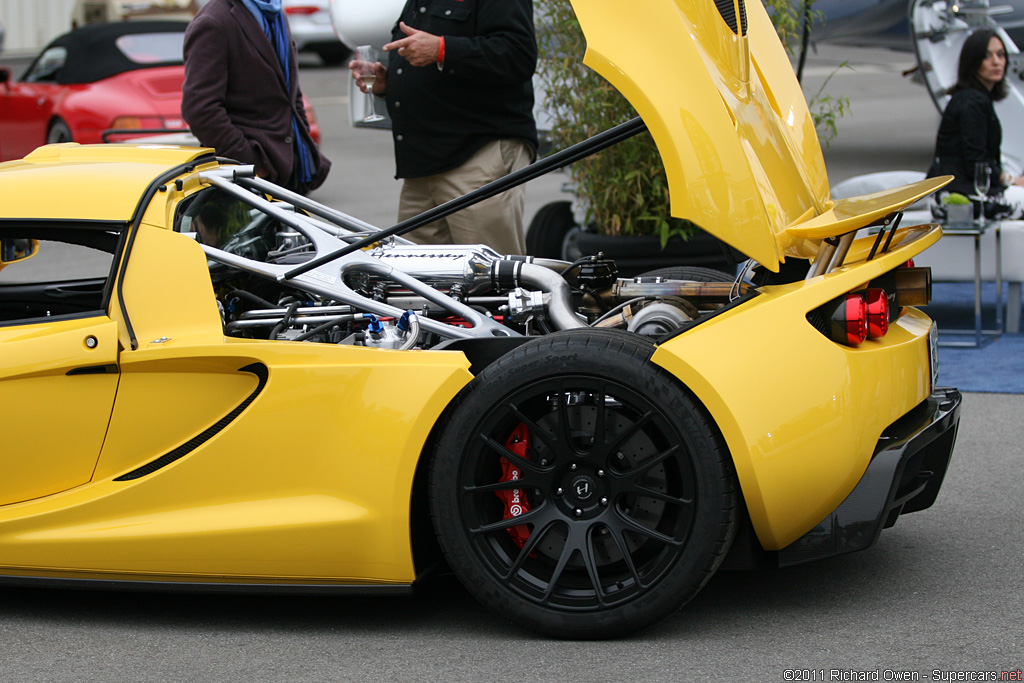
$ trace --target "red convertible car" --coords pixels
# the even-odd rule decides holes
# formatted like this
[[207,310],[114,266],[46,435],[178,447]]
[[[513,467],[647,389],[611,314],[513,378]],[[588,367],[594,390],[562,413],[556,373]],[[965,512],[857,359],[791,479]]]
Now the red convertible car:
[[[20,79],[14,81],[10,67],[0,67],[0,161],[19,159],[43,144],[72,141],[83,143],[113,142],[164,131],[188,131],[181,114],[181,90],[184,77],[182,50],[186,22],[162,20],[93,24],[67,33],[53,40],[32,63]],[[309,103],[305,102],[314,141],[319,141],[319,129]]]

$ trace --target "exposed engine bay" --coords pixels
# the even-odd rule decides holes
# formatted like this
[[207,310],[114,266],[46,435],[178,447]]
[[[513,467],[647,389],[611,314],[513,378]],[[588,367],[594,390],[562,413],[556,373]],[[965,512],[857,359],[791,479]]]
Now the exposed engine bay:
[[[619,278],[614,262],[601,255],[581,257],[577,262],[502,255],[483,245],[418,245],[394,235],[372,240],[378,229],[260,179],[219,172],[204,175],[214,187],[196,193],[178,214],[178,230],[195,235],[208,257],[226,332],[229,336],[358,345],[395,349],[432,348],[448,340],[543,335],[554,331],[588,327],[615,328],[650,336],[665,335],[740,298],[749,288],[728,274],[701,268],[669,268],[631,279]],[[364,248],[350,248],[356,243],[368,243]]]

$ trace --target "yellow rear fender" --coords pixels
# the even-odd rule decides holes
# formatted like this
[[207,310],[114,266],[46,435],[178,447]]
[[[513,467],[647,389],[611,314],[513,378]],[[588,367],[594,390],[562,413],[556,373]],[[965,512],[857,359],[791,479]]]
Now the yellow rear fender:
[[[888,252],[865,262],[875,238],[859,239],[851,250],[852,262],[826,275],[786,285],[764,287],[756,297],[694,328],[660,345],[652,360],[670,371],[702,401],[721,430],[730,451],[755,531],[764,549],[775,550],[786,546],[816,525],[842,502],[863,475],[882,430],[930,395],[931,387],[928,337],[932,322],[916,309],[907,309],[883,337],[853,348],[829,340],[809,323],[806,314],[832,299],[865,286],[868,282],[899,266],[940,238],[938,226],[920,226],[898,230]],[[801,349],[800,357],[794,360],[793,349]],[[748,378],[759,377],[756,386]]]

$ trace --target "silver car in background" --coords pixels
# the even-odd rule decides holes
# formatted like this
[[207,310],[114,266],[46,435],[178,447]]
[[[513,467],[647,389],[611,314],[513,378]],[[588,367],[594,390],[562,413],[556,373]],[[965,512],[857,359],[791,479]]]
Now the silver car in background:
[[315,52],[326,65],[343,64],[351,50],[338,38],[331,21],[330,0],[283,0],[282,6],[286,14],[293,39],[299,52]]

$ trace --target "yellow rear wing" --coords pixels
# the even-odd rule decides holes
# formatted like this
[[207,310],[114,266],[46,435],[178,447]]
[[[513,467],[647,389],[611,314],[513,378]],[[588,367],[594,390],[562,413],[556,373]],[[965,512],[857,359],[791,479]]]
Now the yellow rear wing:
[[909,185],[846,199],[835,200],[831,209],[805,220],[801,219],[786,228],[786,233],[792,240],[821,239],[836,237],[873,224],[884,217],[909,206],[920,199],[933,193],[953,180],[953,176],[941,176],[922,180]]

